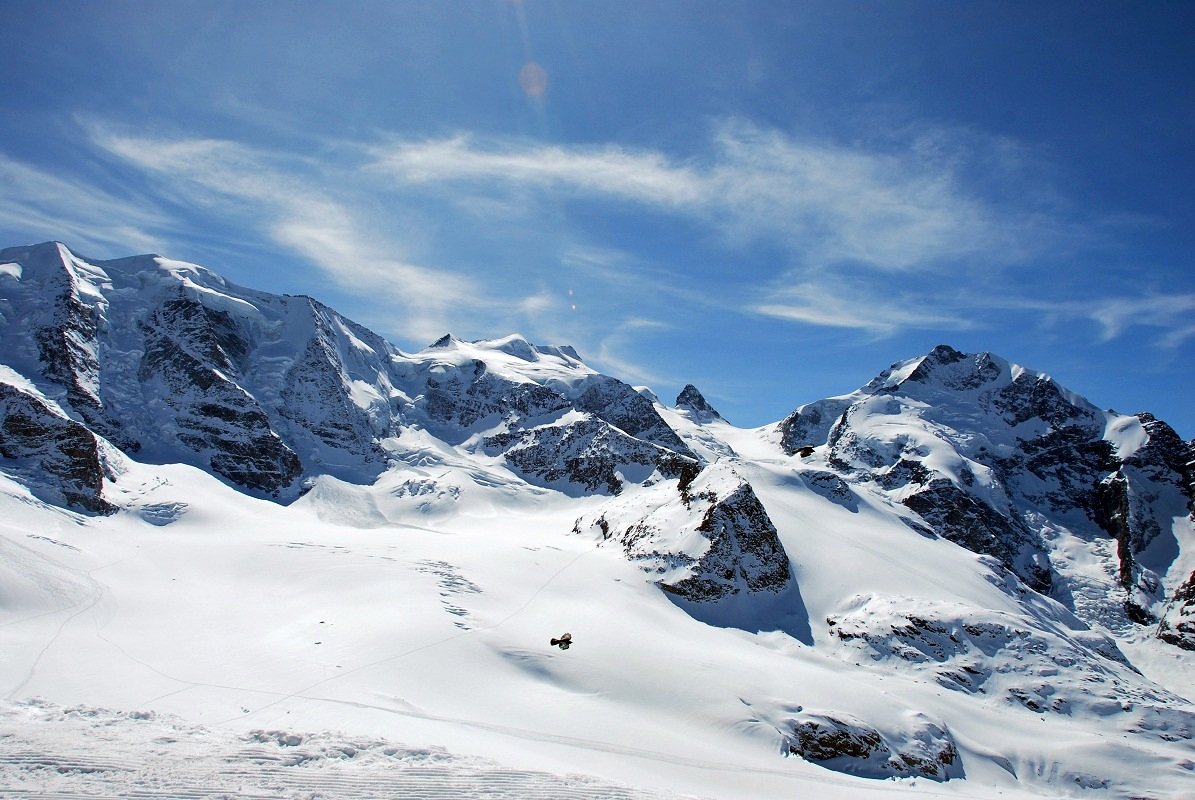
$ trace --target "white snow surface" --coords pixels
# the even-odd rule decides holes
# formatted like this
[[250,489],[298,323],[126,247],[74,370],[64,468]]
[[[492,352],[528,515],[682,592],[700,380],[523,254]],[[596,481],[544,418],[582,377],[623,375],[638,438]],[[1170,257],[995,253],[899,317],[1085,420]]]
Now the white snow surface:
[[[864,502],[855,514],[811,493],[786,492],[793,469],[779,458],[736,465],[755,485],[789,551],[812,629],[812,645],[781,631],[715,627],[690,618],[615,548],[571,531],[575,520],[606,501],[475,479],[463,466],[399,467],[368,488],[327,478],[291,507],[245,497],[192,467],[131,465],[108,493],[127,510],[111,517],[84,517],[41,504],[8,480],[0,497],[0,791],[13,795],[309,797],[650,797],[767,798],[811,793],[824,798],[892,797],[1189,796],[1195,759],[1189,736],[1188,703],[1129,670],[1101,660],[1109,701],[1086,695],[1070,714],[1048,713],[947,689],[914,661],[893,669],[837,642],[826,618],[840,615],[856,626],[918,609],[959,621],[995,616],[1009,625],[1073,638],[1084,635],[1060,607],[1037,609],[1005,590],[982,559],[948,543],[925,538]],[[961,756],[965,779],[939,783],[917,777],[870,781],[783,754],[792,722],[809,708],[832,711],[898,737],[923,718],[950,732]],[[717,434],[738,452],[769,452],[761,434],[718,424]],[[988,653],[1003,682],[1017,682],[1016,659],[1036,658],[1030,646],[1007,661]],[[1153,716],[1119,711],[1121,683]],[[568,630],[576,643],[565,652],[548,646],[547,639]],[[1050,664],[1033,660],[1031,680]]]
[[[385,472],[328,462],[290,505],[255,499],[164,453],[106,457],[105,499],[122,509],[112,516],[84,516],[45,504],[0,469],[0,797],[471,797],[708,798],[1077,797],[1174,799],[1195,797],[1195,668],[1191,654],[1161,643],[1143,628],[1105,630],[1023,585],[996,560],[919,531],[899,492],[834,479],[823,447],[801,459],[783,454],[774,425],[752,431],[655,402],[655,411],[705,465],[688,490],[715,494],[746,480],[764,508],[790,561],[792,589],[762,598],[740,593],[714,614],[677,601],[657,585],[673,576],[667,555],[701,556],[706,540],[676,478],[640,474],[615,498],[534,486],[477,443],[505,422],[491,411],[447,439],[417,421],[425,379],[484,371],[512,384],[536,383],[573,400],[592,394],[627,404],[647,397],[587,367],[572,348],[535,346],[520,336],[468,343],[450,337],[408,356],[307,298],[276,297],[235,287],[204,268],[147,255],[93,266],[71,256],[79,302],[112,298],[114,384],[136,382],[130,327],[152,292],[178,291],[253,328],[253,348],[240,378],[267,407],[288,387],[282,379],[323,325],[351,400],[344,413],[360,413],[387,457]],[[953,479],[968,474],[996,507],[998,486],[974,456],[1013,447],[1018,429],[961,424],[988,415],[959,365],[957,385],[910,383],[900,395],[871,391],[908,383],[923,360],[913,358],[855,393],[821,401],[820,442],[845,409],[856,408],[850,433],[889,462],[904,454]],[[879,755],[850,775],[793,754],[796,726],[827,718],[869,731],[895,754],[923,754],[947,742],[955,755],[947,780],[884,776]],[[1065,574],[1093,592],[1074,605],[1107,603],[1113,540],[1086,540],[1042,522]],[[632,524],[649,512],[663,533],[637,561],[588,523],[603,515]],[[1162,580],[1172,587],[1195,566],[1191,518],[1177,514],[1159,543],[1180,551]],[[1148,441],[1140,421],[1089,408],[1122,458]],[[34,392],[37,352],[21,342],[0,370],[0,381]],[[0,286],[14,298],[40,291],[41,264],[25,261],[23,269],[0,268]],[[575,424],[590,412],[557,409],[530,421],[543,426]],[[999,381],[1045,377],[989,357]],[[323,420],[314,378],[293,406]],[[304,460],[346,457],[308,436]],[[133,415],[145,429],[163,423],[152,406]],[[574,643],[563,651],[548,642],[566,631]]]

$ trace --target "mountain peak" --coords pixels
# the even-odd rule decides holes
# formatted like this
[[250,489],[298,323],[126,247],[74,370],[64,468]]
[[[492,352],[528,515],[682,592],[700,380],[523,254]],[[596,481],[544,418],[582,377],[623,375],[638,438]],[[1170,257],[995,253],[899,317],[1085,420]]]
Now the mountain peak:
[[1023,370],[1004,359],[989,352],[969,354],[944,344],[935,347],[926,355],[898,362],[882,372],[864,387],[863,391],[869,393],[891,393],[899,389],[910,391],[913,385],[957,391],[975,390],[985,385],[997,382],[1011,382]]
[[533,345],[522,335],[516,333],[496,339],[480,340],[474,343],[479,346],[505,353],[527,362],[534,362],[539,360],[539,349]]
[[[18,747],[70,761],[59,732],[28,738],[22,697],[60,693],[77,703],[77,673],[113,677],[97,696],[116,697],[129,656],[106,644],[162,633],[143,647],[164,670],[202,650],[244,648],[261,672],[196,676],[225,693],[170,693],[178,681],[162,679],[126,721],[160,709],[239,719],[272,709],[271,695],[327,682],[328,661],[313,657],[312,641],[347,668],[453,639],[453,665],[395,686],[394,675],[357,671],[339,690],[348,701],[413,692],[431,716],[459,719],[453,741],[480,742],[502,711],[452,694],[462,683],[492,676],[505,696],[528,698],[519,726],[551,743],[561,726],[553,707],[572,663],[590,671],[568,701],[611,742],[632,747],[644,725],[690,730],[665,755],[713,753],[769,777],[752,797],[816,787],[818,765],[863,778],[977,779],[972,796],[995,774],[1009,791],[1065,792],[1078,785],[1160,797],[1188,796],[1195,708],[1177,694],[1190,693],[1192,671],[1169,648],[1195,651],[1195,449],[1155,416],[1105,413],[1044,375],[985,352],[969,354],[944,344],[891,366],[866,387],[802,405],[775,429],[743,429],[724,421],[691,383],[667,409],[651,391],[587,367],[570,347],[535,345],[519,334],[468,341],[449,335],[410,355],[316,300],[242,288],[199,266],[149,255],[90,262],[55,242],[0,254],[0,514],[0,587],[25,625],[16,658],[26,663],[0,703],[0,738],[16,729]],[[62,601],[86,597],[85,577],[103,555],[137,564],[104,574],[105,605],[82,607],[68,631]],[[246,605],[223,588],[229,560],[253,564],[251,593],[281,601]],[[416,625],[389,625],[389,612],[356,585],[392,584]],[[681,703],[621,702],[670,692],[676,662],[698,664]],[[255,738],[333,754],[331,739],[274,731]],[[293,695],[296,731],[327,715],[317,700]],[[168,547],[135,549],[149,529],[182,522]],[[549,638],[568,628],[577,634],[571,654],[548,652]],[[720,797],[744,797],[734,775],[717,785]],[[516,625],[493,625],[535,602],[539,609]],[[378,535],[410,544],[390,560]],[[255,711],[244,706],[247,684],[263,688]],[[811,762],[778,769],[783,753]],[[201,634],[180,641],[168,622]],[[1109,760],[1103,733],[1125,757]],[[696,765],[685,792],[705,781]],[[90,516],[121,512],[111,524]]]
[[676,399],[676,407],[721,419],[721,415],[708,402],[697,388],[691,384],[687,384],[681,391]]
[[60,241],[47,241],[31,245],[7,247],[0,250],[0,260],[9,260],[18,261],[37,256],[54,255],[61,255],[65,253],[70,253],[69,248]]

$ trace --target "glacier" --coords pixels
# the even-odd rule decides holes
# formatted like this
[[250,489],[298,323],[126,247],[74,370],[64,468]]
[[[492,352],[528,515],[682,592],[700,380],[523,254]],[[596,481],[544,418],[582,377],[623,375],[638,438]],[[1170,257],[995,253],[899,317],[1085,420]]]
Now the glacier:
[[[98,262],[49,243],[0,251],[0,789],[0,793],[164,797],[187,792],[272,797],[534,796],[759,798],[804,791],[823,797],[1189,797],[1195,772],[1195,447],[1153,415],[1107,412],[1067,387],[992,353],[962,353],[946,345],[890,366],[854,392],[799,405],[785,419],[753,429],[735,427],[688,385],[674,403],[591,368],[570,346],[534,344],[515,334],[469,343],[449,335],[411,354],[310,297],[274,295],[232,284],[210,269],[151,255]],[[547,644],[565,629],[575,638],[567,652]]]

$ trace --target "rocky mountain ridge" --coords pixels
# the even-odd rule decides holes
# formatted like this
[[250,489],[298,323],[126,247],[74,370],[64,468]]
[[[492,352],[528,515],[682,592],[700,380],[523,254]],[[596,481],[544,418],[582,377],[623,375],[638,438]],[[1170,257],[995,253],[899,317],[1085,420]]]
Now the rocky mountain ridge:
[[[808,645],[823,633],[845,661],[914,676],[968,696],[992,698],[1038,713],[1127,714],[1125,725],[1188,739],[1195,735],[1195,717],[1165,709],[1184,700],[1143,678],[1121,646],[1146,636],[1179,654],[1195,648],[1195,446],[1150,414],[1123,415],[1101,409],[1048,377],[988,353],[966,354],[945,346],[893,365],[855,392],[802,405],[780,422],[747,432],[729,425],[691,384],[668,407],[649,392],[589,368],[573,348],[531,344],[518,336],[467,343],[448,335],[418,353],[406,353],[310,297],[273,295],[237,286],[205,268],[152,255],[94,262],[53,243],[0,251],[0,469],[40,502],[86,514],[118,514],[120,477],[130,464],[189,464],[242,492],[284,503],[358,491],[369,514],[390,519],[365,490],[384,481],[396,515],[451,510],[466,481],[526,499],[551,493],[577,502],[573,534],[624,556],[697,620],[748,631],[779,630]],[[816,527],[820,514],[890,520],[905,535],[974,554],[974,567],[1019,609],[1016,615],[903,596],[861,594],[835,601],[823,622],[809,619],[801,594],[802,530],[779,529],[769,509],[794,497],[820,511],[799,518]],[[901,732],[877,730],[837,708],[777,717],[788,752],[850,773],[947,779],[962,775],[946,722],[917,717]],[[152,517],[152,524],[170,524],[178,509]]]
[[[1147,412],[1132,417],[1101,410],[1044,374],[1026,370],[988,353],[969,355],[941,345],[925,356],[896,364],[854,393],[801,406],[777,425],[778,440],[786,452],[829,469],[852,485],[877,492],[917,513],[911,524],[924,523],[933,534],[994,557],[1034,589],[1061,600],[1084,616],[1111,626],[1162,624],[1169,601],[1159,576],[1169,570],[1178,551],[1171,530],[1174,520],[1192,513],[1191,465],[1195,448]],[[1060,535],[1074,539],[1075,547],[1093,554],[1111,536],[1115,543],[1115,602],[1077,570],[1074,556],[1063,556],[1054,543]]]
[[[471,344],[447,335],[421,353],[407,354],[310,297],[277,296],[238,287],[205,268],[148,255],[95,263],[81,258],[59,243],[4,250],[0,314],[9,367],[28,381],[26,387],[4,383],[5,454],[46,497],[94,512],[113,510],[101,488],[121,457],[193,464],[246,491],[288,501],[303,492],[303,478],[323,474],[366,485],[404,456],[391,445],[405,428],[424,428],[447,444],[496,461],[532,483],[574,494],[619,494],[627,483],[689,482],[707,465],[658,414],[650,395],[588,368],[572,348],[535,346],[516,336]],[[1023,369],[991,354],[967,355],[942,345],[925,356],[894,364],[856,392],[803,405],[775,426],[779,447],[803,464],[806,483],[835,502],[850,503],[852,490],[877,492],[911,511],[909,524],[997,559],[1035,590],[1071,599],[1069,605],[1108,624],[1158,624],[1179,645],[1194,647],[1182,602],[1168,596],[1160,577],[1170,565],[1157,559],[1175,512],[1195,510],[1195,448],[1150,414],[1128,417],[1100,410],[1041,373]],[[1042,535],[1054,525],[1086,541],[1115,540],[1118,602],[1109,603],[1068,570]],[[691,384],[682,391],[675,406],[701,425],[723,420]]]

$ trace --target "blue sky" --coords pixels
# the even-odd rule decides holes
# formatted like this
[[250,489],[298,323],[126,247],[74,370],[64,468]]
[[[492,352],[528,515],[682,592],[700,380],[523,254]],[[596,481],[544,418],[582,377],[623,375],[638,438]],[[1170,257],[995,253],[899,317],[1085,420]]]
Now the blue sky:
[[410,352],[448,331],[469,340],[520,332],[536,343],[574,345],[592,366],[672,398],[691,381],[734,423],[754,426],[779,419],[799,404],[854,389],[892,362],[946,343],[968,352],[988,350],[1053,376],[1100,405],[1128,413],[1149,409],[1190,439],[1195,432],[1195,43],[1195,3],[586,1],[486,0],[435,2],[0,2],[0,245],[57,239],[96,259],[151,251],[207,265],[243,286],[316,296]]

